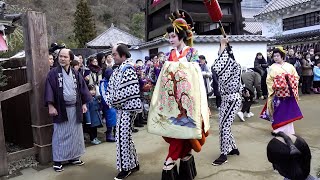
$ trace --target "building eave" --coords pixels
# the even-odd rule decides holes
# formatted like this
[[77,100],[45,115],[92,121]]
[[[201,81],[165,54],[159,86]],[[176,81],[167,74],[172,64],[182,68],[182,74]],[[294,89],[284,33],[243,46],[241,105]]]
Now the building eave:
[[255,19],[260,20],[269,19],[273,17],[277,17],[281,15],[289,14],[293,14],[298,11],[303,12],[308,9],[317,9],[320,5],[320,1],[314,0],[310,0],[312,1],[305,2],[288,7],[285,7],[280,9],[264,12],[268,7],[268,6],[261,11],[261,12],[254,16]]

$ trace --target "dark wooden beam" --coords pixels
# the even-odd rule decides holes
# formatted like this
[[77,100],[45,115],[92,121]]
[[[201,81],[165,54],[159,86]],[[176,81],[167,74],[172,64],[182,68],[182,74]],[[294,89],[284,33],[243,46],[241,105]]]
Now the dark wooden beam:
[[149,25],[148,21],[149,11],[149,6],[148,8],[149,4],[149,0],[145,0],[145,41],[148,41],[149,37],[148,36]]
[[[44,13],[41,13],[32,11],[28,11],[24,17],[23,21],[25,46],[25,50],[27,65],[27,73],[28,81],[31,82],[33,89],[30,94],[30,102],[32,125],[34,127],[39,127],[37,128],[33,128],[34,143],[38,145],[37,151],[38,155],[38,161],[42,164],[46,164],[50,162],[52,158],[52,154],[47,151],[42,151],[42,147],[47,148],[47,143],[51,141],[51,136],[46,135],[46,133],[50,133],[50,131],[39,131],[43,133],[37,133],[37,129],[47,128],[52,122],[48,115],[48,109],[44,107],[44,91],[46,78],[49,71],[49,67],[46,60],[44,60],[48,58],[48,46],[46,18]],[[45,136],[48,139],[44,139]]]
[[147,6],[148,11],[147,15],[150,15],[154,13],[155,12],[156,12],[164,7],[169,4],[170,4],[170,0],[164,0],[160,2],[160,3],[155,6],[151,5],[148,7]]
[[156,29],[152,31],[150,31],[148,36],[149,38],[150,39],[163,35],[166,33],[166,28],[167,28],[169,24],[164,26],[163,26]]
[[4,132],[3,119],[2,115],[1,102],[0,105],[0,176],[3,176],[8,174],[8,165],[7,156],[7,152],[5,144],[5,137]]
[[[208,13],[190,13],[191,17],[192,17],[194,22],[212,22],[212,21],[209,16]],[[233,22],[234,22],[234,16],[232,15],[224,15],[221,21],[226,23]]]
[[[235,1],[231,0],[218,0],[219,3],[232,3]],[[191,1],[203,2],[203,0],[193,0]]]
[[234,18],[232,32],[233,35],[239,35],[243,34],[243,27],[242,23],[243,21],[241,7],[240,1],[236,0],[234,0],[233,7],[233,14]]
[[23,85],[22,85],[6,91],[2,92],[0,92],[0,102],[11,98],[19,95],[32,90],[32,86],[31,83],[27,83]]
[[33,148],[31,148],[20,151],[8,154],[8,162],[16,161],[27,157],[32,156],[36,154],[36,150],[33,146]]

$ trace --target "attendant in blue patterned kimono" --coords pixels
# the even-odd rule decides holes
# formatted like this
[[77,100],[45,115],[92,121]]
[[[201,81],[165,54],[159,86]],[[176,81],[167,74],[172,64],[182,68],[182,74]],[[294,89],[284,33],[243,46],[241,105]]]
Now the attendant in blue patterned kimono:
[[232,124],[235,118],[236,113],[239,109],[241,105],[241,96],[240,92],[242,91],[241,80],[241,67],[239,63],[237,63],[232,54],[231,50],[227,45],[228,40],[225,38],[221,40],[220,45],[219,58],[215,62],[212,68],[217,74],[219,83],[219,89],[221,94],[222,102],[221,107],[219,113],[219,120],[220,142],[220,149],[221,153],[220,157],[213,162],[212,165],[221,165],[227,162],[227,155],[238,155],[240,154],[237,148],[231,129]]
[[115,69],[110,78],[109,84],[105,95],[106,99],[106,103],[109,107],[114,106],[117,110],[116,138],[117,160],[117,169],[121,172],[113,179],[118,180],[123,179],[129,176],[130,174],[139,170],[139,163],[135,147],[132,136],[133,122],[137,112],[141,112],[142,108],[142,104],[140,96],[140,90],[138,78],[134,68],[131,64],[131,61],[127,59],[131,56],[128,49],[126,45],[117,45],[112,50],[112,54],[114,58],[115,62],[119,67]]
[[62,162],[67,161],[75,165],[82,165],[85,163],[80,160],[80,157],[84,154],[85,150],[84,140],[82,126],[83,113],[87,111],[86,103],[90,102],[92,98],[87,87],[85,82],[80,73],[71,68],[70,63],[73,60],[74,56],[71,50],[67,49],[62,49],[58,55],[59,66],[51,69],[47,76],[45,91],[45,103],[49,110],[49,115],[53,117],[53,126],[54,130],[52,140],[52,149],[54,165],[53,167],[55,171],[59,172],[63,171]]

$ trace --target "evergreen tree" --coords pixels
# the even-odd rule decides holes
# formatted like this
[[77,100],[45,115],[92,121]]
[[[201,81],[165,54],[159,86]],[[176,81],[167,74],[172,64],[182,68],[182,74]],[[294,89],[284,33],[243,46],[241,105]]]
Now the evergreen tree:
[[75,20],[74,25],[74,29],[75,39],[76,39],[78,43],[78,47],[81,48],[85,47],[85,44],[95,38],[96,34],[96,29],[93,17],[91,13],[91,11],[86,0],[79,0],[79,3],[77,4],[76,11],[74,15]]
[[3,64],[1,61],[0,66],[0,87],[3,87],[7,85],[7,76],[3,74],[3,69],[2,64]]
[[145,34],[144,35],[145,29],[145,14],[141,12],[142,13],[137,13],[133,14],[130,25],[129,27],[132,34],[137,37],[143,39]]

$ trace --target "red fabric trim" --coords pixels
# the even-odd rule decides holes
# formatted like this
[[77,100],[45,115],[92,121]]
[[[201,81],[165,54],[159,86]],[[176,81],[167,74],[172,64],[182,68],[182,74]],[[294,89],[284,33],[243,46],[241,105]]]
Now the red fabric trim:
[[177,160],[186,156],[190,152],[192,148],[190,143],[189,140],[185,139],[177,139],[173,138],[163,137],[166,142],[169,143],[169,151],[166,159],[170,158],[169,157],[173,159],[171,160]]
[[178,62],[180,58],[185,57],[188,53],[190,49],[190,47],[186,48],[183,52],[181,50],[180,55],[181,56],[177,57],[176,50],[175,49],[171,51],[169,60],[171,61]]
[[272,127],[274,130],[286,125],[293,122],[297,120],[299,120],[303,118],[303,116],[298,116],[300,117],[297,117],[287,121],[274,125],[272,125]]
[[263,113],[267,110],[267,102],[266,102],[260,114],[260,116],[264,114]]

